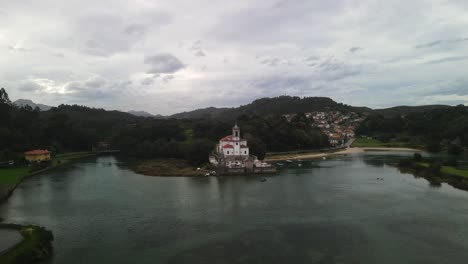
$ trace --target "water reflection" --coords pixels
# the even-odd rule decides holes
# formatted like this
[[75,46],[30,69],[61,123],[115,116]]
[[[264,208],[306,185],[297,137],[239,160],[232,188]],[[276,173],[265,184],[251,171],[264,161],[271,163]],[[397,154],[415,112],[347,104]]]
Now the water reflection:
[[302,161],[302,166],[283,166],[277,175],[268,177],[266,182],[260,182],[259,176],[231,177],[152,177],[140,175],[128,170],[126,163],[111,157],[101,157],[26,180],[7,202],[0,207],[0,215],[10,222],[28,222],[46,226],[54,232],[54,258],[48,263],[295,263],[461,263],[468,258],[468,238],[461,235],[467,232],[468,210],[468,193],[441,184],[436,191],[423,179],[418,179],[402,173],[390,165],[403,157],[396,154],[367,154],[343,156],[322,160]]

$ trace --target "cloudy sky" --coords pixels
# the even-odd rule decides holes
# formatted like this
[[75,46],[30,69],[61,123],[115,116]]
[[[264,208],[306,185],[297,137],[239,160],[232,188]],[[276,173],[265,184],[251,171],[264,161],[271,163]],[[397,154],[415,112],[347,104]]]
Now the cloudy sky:
[[468,104],[468,0],[435,1],[301,0],[268,1],[264,0],[230,1],[184,0],[157,1],[53,0],[0,0],[0,86],[6,88],[12,99],[26,98],[49,105],[76,104],[122,110],[145,110],[154,114],[168,114],[209,106],[236,106],[247,103],[257,98],[284,95],[313,96],[328,96],[339,102],[376,108],[398,105],[439,104]]

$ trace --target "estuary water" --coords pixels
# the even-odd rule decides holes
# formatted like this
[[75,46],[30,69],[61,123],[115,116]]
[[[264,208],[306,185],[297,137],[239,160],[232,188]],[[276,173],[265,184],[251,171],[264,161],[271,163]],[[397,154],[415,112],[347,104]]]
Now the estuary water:
[[38,224],[52,230],[55,237],[53,258],[46,263],[258,263],[464,263],[468,260],[468,192],[455,189],[445,184],[439,187],[432,186],[424,179],[401,173],[388,163],[413,153],[373,152],[311,161],[302,161],[302,167],[292,164],[283,166],[277,175],[267,177],[267,182],[261,182],[259,176],[231,177],[152,177],[136,174],[128,169],[125,162],[111,156],[90,159],[25,180],[8,201],[0,206],[0,216],[7,222]]

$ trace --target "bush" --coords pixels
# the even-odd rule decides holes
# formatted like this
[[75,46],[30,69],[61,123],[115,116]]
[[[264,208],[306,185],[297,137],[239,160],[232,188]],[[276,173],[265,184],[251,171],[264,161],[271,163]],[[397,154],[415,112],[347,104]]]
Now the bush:
[[457,145],[451,144],[449,144],[447,150],[450,155],[459,155],[463,152],[463,148]]
[[429,142],[426,146],[426,147],[429,152],[436,153],[440,152],[441,150],[440,142],[436,141],[433,141]]
[[422,155],[419,153],[414,153],[413,158],[414,161],[417,162],[421,162],[422,160]]
[[428,165],[430,166],[426,169],[428,176],[439,176],[441,172],[441,167],[442,167],[440,163],[432,163]]

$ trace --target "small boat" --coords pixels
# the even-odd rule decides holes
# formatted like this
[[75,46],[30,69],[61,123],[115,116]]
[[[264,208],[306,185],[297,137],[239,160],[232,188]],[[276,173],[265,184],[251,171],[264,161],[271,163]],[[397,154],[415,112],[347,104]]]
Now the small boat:
[[322,157],[323,161],[324,160],[328,159],[326,157]]
[[298,167],[301,167],[303,165],[300,163],[299,162]]
[[276,165],[281,166],[285,165],[282,163],[276,163]]
[[210,176],[210,175],[209,171],[207,174],[206,172],[204,176],[206,177]]
[[286,162],[291,163],[294,161],[288,159],[287,161],[286,159]]
[[266,182],[266,178],[262,178],[260,181],[262,182]]

